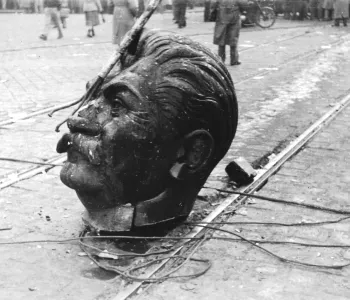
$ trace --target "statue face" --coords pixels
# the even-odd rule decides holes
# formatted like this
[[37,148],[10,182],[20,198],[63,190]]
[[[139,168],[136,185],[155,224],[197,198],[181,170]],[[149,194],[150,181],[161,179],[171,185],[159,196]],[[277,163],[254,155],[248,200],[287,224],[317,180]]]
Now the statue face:
[[79,112],[78,117],[72,117],[67,122],[70,132],[62,137],[57,146],[58,153],[67,152],[68,159],[61,172],[61,180],[68,186],[76,191],[80,199],[88,209],[109,208],[127,203],[135,203],[155,197],[165,189],[169,175],[169,170],[176,159],[178,146],[178,141],[174,130],[170,123],[164,122],[160,126],[158,105],[152,101],[152,87],[160,75],[153,71],[151,67],[155,62],[144,59],[116,76],[111,80],[106,80],[99,94],[83,109]]
[[79,198],[87,209],[84,221],[97,230],[118,231],[126,231],[132,228],[152,225],[188,216],[192,208],[198,192],[215,166],[228,150],[235,135],[238,117],[237,102],[231,77],[221,60],[210,51],[201,45],[183,37],[162,32],[144,30],[141,36],[123,55],[121,59],[122,72],[106,78],[102,87],[76,117],[71,117],[67,122],[70,132],[64,135],[58,143],[57,148],[58,153],[67,152],[67,161],[61,171],[61,181],[76,191]]

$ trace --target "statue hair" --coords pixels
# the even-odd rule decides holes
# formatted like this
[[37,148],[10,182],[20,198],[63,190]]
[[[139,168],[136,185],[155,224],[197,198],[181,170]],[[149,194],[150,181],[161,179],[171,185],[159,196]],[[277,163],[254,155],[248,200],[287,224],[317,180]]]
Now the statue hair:
[[209,49],[198,43],[182,36],[163,31],[151,30],[144,30],[134,48],[121,59],[121,69],[132,68],[132,66],[144,60],[152,64],[151,70],[159,75],[151,77],[155,81],[150,84],[152,99],[155,103],[158,118],[159,128],[168,133],[170,128],[180,137],[200,128],[206,130],[213,136],[215,147],[209,172],[224,156],[230,147],[236,131],[238,118],[237,100],[232,79],[227,69],[221,59]]

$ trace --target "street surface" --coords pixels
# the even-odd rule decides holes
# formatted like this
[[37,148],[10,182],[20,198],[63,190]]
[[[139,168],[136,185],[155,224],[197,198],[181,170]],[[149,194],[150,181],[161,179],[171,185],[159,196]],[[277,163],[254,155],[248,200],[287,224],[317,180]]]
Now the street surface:
[[[145,293],[133,299],[175,300],[194,299],[252,299],[317,300],[321,299],[344,300],[350,298],[350,267],[339,270],[294,265],[281,262],[246,243],[217,240],[210,240],[196,254],[196,258],[209,258],[214,265],[206,275],[192,280],[170,280],[152,287]],[[248,204],[240,209],[227,221],[236,222],[265,222],[271,225],[226,225],[221,228],[240,235],[247,239],[263,241],[259,245],[284,258],[300,261],[305,263],[332,266],[350,264],[350,249],[300,246],[288,244],[263,244],[264,241],[279,241],[305,243],[307,244],[350,245],[350,219],[338,223],[315,226],[291,227],[274,226],[270,223],[299,223],[332,221],[344,218],[344,216],[292,206],[251,199]],[[298,154],[283,167],[257,194],[287,200],[295,201],[305,204],[313,204],[336,209],[350,210],[348,185],[350,178],[349,166],[350,134],[348,129],[350,124],[350,106],[345,111]],[[188,274],[200,270],[203,266],[191,263],[188,267],[183,268],[179,274]],[[226,233],[217,232],[213,236],[234,237]]]
[[[228,67],[236,86],[240,115],[238,132],[229,152],[212,174],[208,183],[219,187],[223,185],[224,168],[234,157],[242,156],[251,162],[271,152],[279,144],[291,141],[333,106],[339,97],[349,92],[350,56],[350,33],[348,29],[330,27],[330,23],[304,22],[291,22],[278,19],[274,28],[270,30],[251,28],[242,30],[239,45],[241,66]],[[86,81],[94,77],[109,57],[115,47],[111,44],[111,16],[105,16],[107,22],[96,28],[96,39],[87,39],[83,15],[71,15],[62,40],[56,40],[57,32],[51,31],[48,41],[38,40],[44,21],[44,15],[0,14],[0,102],[0,121],[19,118],[41,109],[73,100],[84,93]],[[196,255],[213,261],[213,268],[204,276],[191,280],[172,280],[152,287],[138,297],[144,299],[350,299],[348,269],[338,272],[304,268],[280,263],[245,244],[209,240]],[[62,244],[36,243],[32,244],[0,246],[0,299],[111,299],[124,288],[125,281],[113,274],[99,270],[86,258],[78,255],[81,251],[76,242]],[[266,195],[350,210],[347,186],[350,177],[347,154],[350,147],[348,128],[350,112],[348,108],[343,114],[278,173],[259,193]],[[78,236],[82,228],[81,215],[83,207],[74,193],[60,182],[59,175],[60,167],[56,167],[47,172],[0,190],[0,227],[12,227],[7,231],[0,231],[0,242],[21,240],[64,239]],[[55,126],[72,111],[68,109],[55,114],[51,119],[45,114],[1,127],[2,146],[1,157],[43,161],[55,156],[56,143],[66,127],[58,135],[54,130]],[[244,237],[322,243],[350,243],[348,221],[337,224],[309,228],[239,227],[227,226],[229,230],[238,229]],[[333,216],[254,200],[253,204],[242,208],[241,213],[230,218],[235,221],[248,221],[291,222],[327,220]],[[213,23],[202,23],[203,14],[191,11],[188,15],[188,26],[180,31],[172,22],[172,14],[154,15],[148,27],[167,29],[186,35],[216,51],[216,47],[212,44]],[[347,249],[335,249],[296,247],[287,245],[265,245],[272,251],[284,257],[322,264],[345,263],[350,259]],[[30,166],[19,163],[0,162],[0,182],[15,177],[14,173]],[[188,272],[191,266],[180,271]]]

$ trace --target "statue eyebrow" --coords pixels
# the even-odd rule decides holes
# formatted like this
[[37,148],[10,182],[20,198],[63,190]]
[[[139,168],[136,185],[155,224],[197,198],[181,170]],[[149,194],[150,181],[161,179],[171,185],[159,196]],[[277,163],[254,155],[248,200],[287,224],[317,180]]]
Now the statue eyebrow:
[[103,88],[102,92],[104,93],[102,94],[108,93],[109,88],[110,89],[114,89],[116,90],[125,91],[126,90],[131,92],[140,102],[143,98],[139,91],[133,86],[126,82],[122,81],[117,81],[119,82],[111,82]]

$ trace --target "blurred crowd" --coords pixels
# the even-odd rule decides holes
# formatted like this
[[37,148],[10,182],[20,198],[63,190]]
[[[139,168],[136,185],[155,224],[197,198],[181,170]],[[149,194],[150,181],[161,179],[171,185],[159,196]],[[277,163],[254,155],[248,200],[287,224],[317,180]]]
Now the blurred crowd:
[[[350,7],[350,0],[163,0],[157,11],[162,13],[165,8],[171,8],[173,12],[173,21],[181,28],[186,27],[186,10],[193,7],[195,3],[204,5],[204,21],[215,22],[213,43],[218,45],[218,54],[224,62],[226,57],[225,47],[230,46],[230,65],[240,65],[237,48],[240,29],[242,25],[241,20],[251,19],[254,24],[259,17],[260,7],[268,6],[272,16],[283,14],[285,19],[294,20],[302,20],[306,19],[327,21],[334,20],[334,26],[347,25]],[[58,32],[58,39],[63,38],[63,29],[67,27],[67,20],[70,13],[78,11],[84,12],[87,29],[87,37],[92,38],[96,35],[95,27],[105,21],[103,13],[113,13],[112,42],[119,46],[125,35],[131,28],[135,22],[137,17],[141,15],[150,0],[5,0],[1,0],[2,8],[6,8],[9,1],[14,5],[29,12],[44,12],[45,24],[40,39],[47,40],[50,31],[55,28]],[[251,17],[246,19],[250,12]],[[243,12],[244,18],[240,17]],[[200,3],[195,1],[205,1]]]
[[346,18],[346,20],[349,16],[349,11],[350,7],[349,0],[276,0],[274,3],[274,7],[276,14],[283,14],[285,19],[298,20],[310,19],[311,20],[327,21]]

